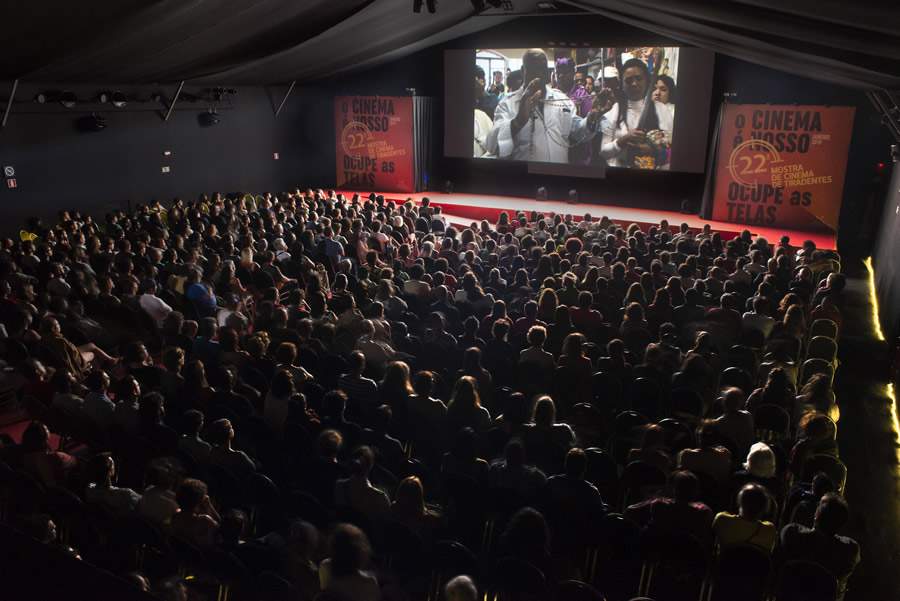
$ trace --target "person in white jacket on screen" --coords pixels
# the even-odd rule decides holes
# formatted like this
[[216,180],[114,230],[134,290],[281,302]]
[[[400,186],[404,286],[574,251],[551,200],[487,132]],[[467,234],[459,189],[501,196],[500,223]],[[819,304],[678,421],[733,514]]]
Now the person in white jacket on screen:
[[538,162],[569,163],[569,148],[591,139],[597,134],[602,115],[612,107],[614,100],[611,93],[602,90],[596,98],[591,112],[585,117],[579,117],[574,104],[567,94],[550,86],[546,54],[541,49],[531,49],[523,57],[524,80],[529,83],[501,100],[495,111],[493,126],[486,140],[487,152],[497,158]]

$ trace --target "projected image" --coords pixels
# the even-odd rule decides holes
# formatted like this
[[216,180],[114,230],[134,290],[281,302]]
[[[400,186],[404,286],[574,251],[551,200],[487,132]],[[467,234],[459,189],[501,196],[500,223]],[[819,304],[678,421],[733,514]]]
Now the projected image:
[[480,49],[475,52],[475,94],[473,154],[475,158],[590,165],[667,171],[672,155],[679,47],[632,47],[617,48]]

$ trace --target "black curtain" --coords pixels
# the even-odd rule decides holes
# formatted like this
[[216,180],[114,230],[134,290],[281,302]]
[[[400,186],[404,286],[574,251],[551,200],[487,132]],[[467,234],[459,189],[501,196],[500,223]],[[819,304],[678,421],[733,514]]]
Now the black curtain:
[[883,2],[876,6],[839,0],[792,0],[788,2],[767,0],[562,0],[567,4],[643,29],[662,34],[684,43],[710,49],[720,53],[806,77],[855,88],[900,90],[900,5],[895,2]]

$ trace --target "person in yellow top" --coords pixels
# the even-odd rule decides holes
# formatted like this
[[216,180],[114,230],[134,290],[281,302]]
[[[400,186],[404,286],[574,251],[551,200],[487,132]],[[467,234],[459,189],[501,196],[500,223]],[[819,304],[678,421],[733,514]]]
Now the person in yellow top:
[[772,553],[777,537],[777,531],[774,524],[764,519],[768,511],[770,504],[769,494],[764,487],[758,484],[752,483],[744,486],[738,494],[738,504],[739,510],[737,515],[727,512],[721,512],[717,514],[713,522],[713,530],[717,544],[720,549],[733,546],[754,546],[768,553]]

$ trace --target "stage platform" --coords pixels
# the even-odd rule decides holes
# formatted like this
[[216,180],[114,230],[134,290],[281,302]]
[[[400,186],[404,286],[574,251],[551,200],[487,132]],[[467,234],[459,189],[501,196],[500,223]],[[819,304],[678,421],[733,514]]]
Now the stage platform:
[[[377,192],[387,200],[402,203],[411,198],[418,205],[423,197],[428,197],[433,205],[440,206],[449,221],[456,225],[468,225],[474,221],[488,220],[493,225],[501,212],[508,212],[512,219],[518,211],[537,211],[546,215],[571,214],[577,220],[588,213],[595,220],[605,216],[624,227],[636,222],[643,230],[652,225],[658,225],[662,219],[667,219],[671,226],[677,229],[681,223],[687,223],[691,229],[700,229],[708,223],[715,231],[721,232],[723,239],[729,239],[738,235],[744,229],[748,229],[755,235],[763,236],[771,243],[777,243],[782,235],[789,235],[793,245],[798,246],[805,240],[812,240],[818,248],[836,250],[836,234],[796,231],[745,225],[703,219],[696,215],[677,212],[605,205],[582,202],[575,204],[564,201],[547,200],[543,201],[520,197],[456,193],[449,194],[434,192],[407,194],[392,192]],[[339,190],[348,198],[357,192]],[[368,193],[358,192],[362,196]]]

